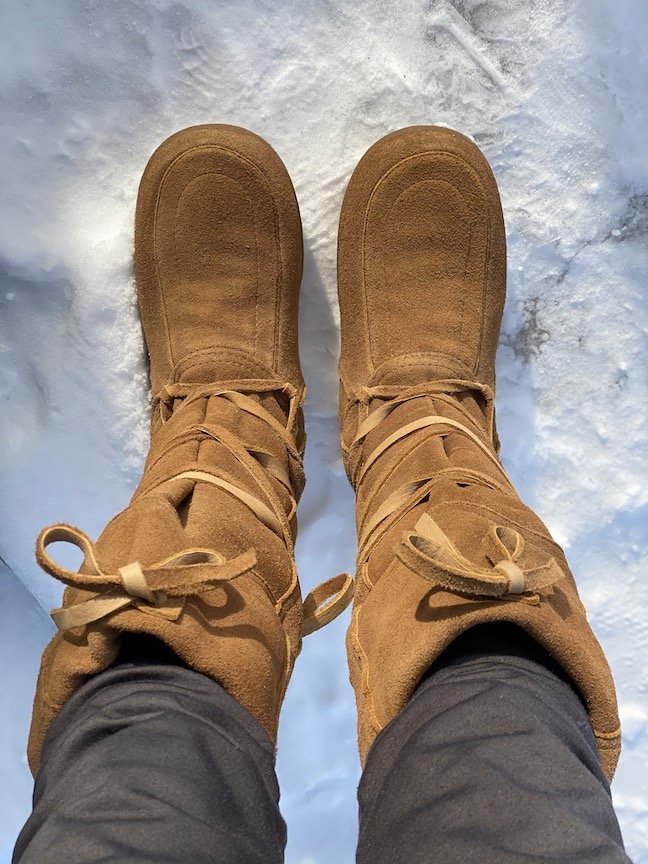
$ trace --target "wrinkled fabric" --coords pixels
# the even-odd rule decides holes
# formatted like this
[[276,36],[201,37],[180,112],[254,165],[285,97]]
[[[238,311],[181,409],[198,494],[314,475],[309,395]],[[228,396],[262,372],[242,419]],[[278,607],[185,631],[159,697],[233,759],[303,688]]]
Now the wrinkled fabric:
[[16,844],[13,864],[96,864],[103,862],[149,862],[157,864],[274,864],[282,861],[287,829],[278,809],[279,793],[274,768],[274,747],[268,735],[252,716],[216,682],[181,665],[123,664],[94,677],[71,697],[55,720],[47,736],[34,794],[34,809]]
[[512,625],[486,625],[469,632],[451,648],[420,685],[405,710],[379,735],[370,751],[359,788],[360,830],[357,864],[468,864],[473,861],[482,864],[629,864],[586,709],[560,669],[533,641]]
[[[560,670],[534,642],[507,625],[487,626],[462,636],[429,672],[405,710],[378,737],[369,755],[359,791],[360,813],[359,864],[393,864],[425,862],[499,864],[554,861],[581,864],[628,864],[586,711]],[[13,864],[96,864],[100,862],[151,862],[156,864],[282,862],[287,832],[279,811],[273,745],[259,723],[215,682],[179,664],[165,646],[127,639],[122,651],[127,662],[94,677],[69,700],[48,732],[34,796],[34,810],[16,845]]]

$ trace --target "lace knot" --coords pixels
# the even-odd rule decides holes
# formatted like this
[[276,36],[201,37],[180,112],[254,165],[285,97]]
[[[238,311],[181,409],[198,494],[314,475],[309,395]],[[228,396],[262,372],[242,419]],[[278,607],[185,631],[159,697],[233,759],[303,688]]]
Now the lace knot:
[[398,557],[408,568],[437,587],[478,600],[523,600],[537,606],[540,601],[539,593],[564,577],[564,573],[552,557],[538,567],[523,569],[517,562],[524,549],[524,537],[508,526],[492,526],[484,542],[486,556],[492,565],[490,569],[477,565],[462,555],[449,538],[429,514],[424,514],[417,522],[413,532],[406,532],[397,550]]
[[[92,592],[92,596],[76,604],[52,610],[51,615],[58,629],[64,631],[92,624],[130,606],[141,612],[155,614],[171,621],[178,620],[188,599],[250,572],[260,583],[273,605],[278,606],[267,584],[255,570],[256,554],[253,548],[229,561],[212,549],[193,548],[146,567],[135,561],[118,568],[115,574],[108,573],[99,566],[95,546],[86,534],[73,526],[59,524],[43,529],[37,540],[37,561],[44,570],[68,586]],[[348,574],[342,573],[319,585],[304,599],[302,636],[309,635],[335,619],[352,602],[354,579]],[[55,562],[46,550],[51,543],[61,541],[77,546],[84,553],[84,572],[71,571]]]
[[[59,630],[67,630],[97,622],[114,613],[131,605],[141,611],[157,614],[169,620],[177,620],[183,610],[186,600],[253,570],[256,563],[256,554],[253,549],[228,560],[212,549],[193,548],[143,568],[137,560],[119,568],[116,573],[108,573],[99,565],[94,544],[86,534],[70,525],[56,525],[42,530],[37,541],[37,561],[45,571],[68,586],[92,592],[92,596],[76,604],[53,610],[51,615]],[[78,547],[84,554],[84,572],[75,572],[63,567],[54,561],[46,550],[49,544],[59,541],[67,542]]]

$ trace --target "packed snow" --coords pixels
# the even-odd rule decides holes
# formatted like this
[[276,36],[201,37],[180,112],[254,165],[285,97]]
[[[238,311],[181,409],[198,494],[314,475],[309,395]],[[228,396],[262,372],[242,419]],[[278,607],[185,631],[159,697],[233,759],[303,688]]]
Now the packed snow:
[[[126,504],[139,476],[147,444],[148,383],[132,275],[132,228],[137,185],[148,156],[165,137],[188,124],[223,121],[247,127],[265,137],[282,156],[296,186],[304,225],[306,262],[301,309],[302,360],[308,388],[307,488],[300,506],[299,566],[304,589],[354,564],[353,499],[343,472],[337,434],[336,369],[338,342],[335,272],[337,219],[345,185],[359,157],[382,134],[410,124],[447,124],[473,137],[490,160],[502,192],[509,240],[509,290],[498,364],[498,418],[504,463],[523,495],[565,545],[592,622],[615,672],[624,727],[624,750],[612,791],[628,850],[636,864],[648,864],[648,595],[647,370],[648,182],[646,92],[648,81],[648,6],[641,0],[290,0],[0,0],[0,95],[3,119],[0,134],[0,467],[3,480],[0,591],[0,859],[5,863],[31,804],[24,749],[40,652],[54,630],[46,612],[60,601],[60,586],[36,569],[32,550],[38,529],[54,520],[74,523],[93,536]],[[357,831],[355,792],[358,776],[353,695],[348,684],[343,639],[348,615],[306,641],[287,696],[279,742],[278,768],[289,835],[288,864],[352,861]]]

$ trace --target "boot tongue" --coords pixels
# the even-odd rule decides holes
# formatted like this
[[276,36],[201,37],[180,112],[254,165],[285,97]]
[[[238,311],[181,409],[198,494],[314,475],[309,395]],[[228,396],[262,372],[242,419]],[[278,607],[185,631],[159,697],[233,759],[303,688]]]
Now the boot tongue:
[[411,386],[446,379],[456,379],[468,381],[474,380],[470,374],[470,369],[455,357],[438,353],[430,352],[426,353],[409,354],[393,357],[383,363],[375,370],[368,383],[368,387],[379,386]]

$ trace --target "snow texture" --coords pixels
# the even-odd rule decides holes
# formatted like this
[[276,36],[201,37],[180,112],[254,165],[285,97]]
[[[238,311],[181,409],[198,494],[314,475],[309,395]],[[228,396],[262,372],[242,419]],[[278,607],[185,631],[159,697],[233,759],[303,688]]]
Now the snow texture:
[[[307,251],[301,312],[302,357],[308,389],[307,489],[300,507],[298,562],[305,589],[354,563],[353,505],[337,442],[336,365],[338,346],[335,269],[337,219],[345,184],[362,153],[383,134],[409,124],[444,124],[471,135],[487,154],[501,188],[509,240],[509,290],[498,364],[498,416],[504,464],[527,502],[537,510],[566,548],[591,619],[615,672],[624,724],[624,752],[612,791],[628,849],[636,864],[648,863],[648,792],[647,391],[648,160],[646,112],[648,5],[638,0],[123,0],[0,0],[0,95],[3,119],[0,136],[0,441],[2,556],[9,569],[0,575],[0,717],[0,857],[8,862],[13,841],[29,810],[30,783],[23,753],[38,658],[53,629],[43,611],[59,603],[60,587],[35,568],[32,543],[39,528],[55,520],[75,523],[94,536],[126,504],[140,473],[147,444],[147,377],[132,276],[132,226],[137,183],[149,155],[164,138],[184,125],[225,121],[250,128],[269,140],[288,165],[301,205]],[[307,640],[286,699],[278,758],[290,864],[352,861],[357,830],[355,792],[358,777],[353,700],[343,655],[346,617]]]

